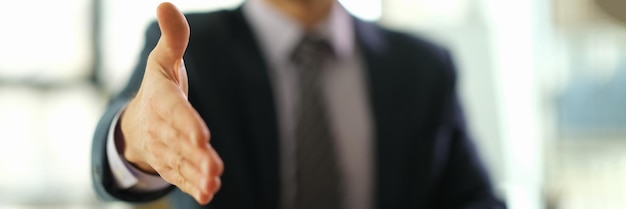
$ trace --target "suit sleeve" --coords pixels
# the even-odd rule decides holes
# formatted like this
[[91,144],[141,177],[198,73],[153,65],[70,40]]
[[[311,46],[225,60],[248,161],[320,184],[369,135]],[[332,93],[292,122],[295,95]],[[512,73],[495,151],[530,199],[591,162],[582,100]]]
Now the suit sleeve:
[[134,70],[126,87],[117,95],[112,99],[100,120],[95,131],[92,146],[92,154],[91,158],[92,166],[92,182],[98,197],[104,200],[117,200],[131,202],[145,202],[155,200],[169,193],[173,188],[173,186],[159,191],[140,193],[135,193],[125,189],[119,189],[116,187],[107,156],[107,140],[110,126],[116,115],[134,96],[140,87],[146,65],[147,57],[151,51],[156,45],[160,36],[160,31],[156,21],[148,27],[146,34],[146,41],[140,56],[139,62]]
[[435,199],[436,208],[447,209],[506,209],[505,204],[497,198],[494,192],[488,175],[481,161],[474,145],[468,133],[463,112],[456,90],[456,73],[454,65],[449,54],[445,52],[443,61],[446,72],[448,72],[451,78],[444,104],[442,131],[448,132],[449,138],[447,157],[447,161],[440,180],[438,183]]

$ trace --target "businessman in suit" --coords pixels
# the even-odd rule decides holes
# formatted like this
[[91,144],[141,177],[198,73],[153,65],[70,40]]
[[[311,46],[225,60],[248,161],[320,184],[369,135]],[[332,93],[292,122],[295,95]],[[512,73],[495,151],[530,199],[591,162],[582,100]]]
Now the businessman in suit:
[[96,129],[92,154],[94,188],[103,199],[133,202],[151,201],[170,193],[171,203],[177,208],[264,208],[268,209],[341,208],[349,209],[398,208],[506,208],[495,196],[488,177],[469,138],[455,89],[456,73],[449,55],[445,50],[424,40],[381,28],[350,16],[336,0],[249,0],[236,10],[183,15],[170,3],[161,4],[157,10],[158,23],[149,27],[141,59],[126,88],[112,100]]

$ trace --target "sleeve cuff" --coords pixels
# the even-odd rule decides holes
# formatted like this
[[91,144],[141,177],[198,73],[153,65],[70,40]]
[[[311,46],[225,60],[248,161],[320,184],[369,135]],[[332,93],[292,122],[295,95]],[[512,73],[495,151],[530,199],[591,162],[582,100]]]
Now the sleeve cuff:
[[125,107],[124,107],[114,117],[108,132],[107,143],[107,156],[116,186],[120,189],[128,189],[139,192],[151,192],[165,189],[171,185],[159,176],[146,173],[138,169],[122,158],[115,145],[115,130],[121,114]]

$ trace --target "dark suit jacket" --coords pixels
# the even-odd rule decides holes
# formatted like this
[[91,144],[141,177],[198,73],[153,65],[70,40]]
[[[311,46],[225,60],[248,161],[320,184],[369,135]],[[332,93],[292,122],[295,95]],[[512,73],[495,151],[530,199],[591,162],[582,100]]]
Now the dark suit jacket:
[[[406,208],[505,208],[494,196],[488,177],[468,136],[455,90],[456,75],[452,61],[446,51],[425,41],[404,34],[383,29],[370,23],[355,20],[356,41],[364,56],[369,96],[373,114],[373,122],[376,131],[374,145],[375,160],[374,207],[383,209]],[[184,56],[189,78],[189,100],[204,119],[211,132],[212,138],[211,142],[222,158],[226,167],[222,178],[223,186],[207,208],[270,209],[279,209],[279,137],[275,105],[268,74],[268,67],[253,34],[240,9],[235,10],[186,15],[191,29],[190,43]],[[139,202],[154,200],[171,192],[171,202],[179,208],[201,208],[188,196],[173,188],[146,194],[136,194],[115,188],[106,155],[106,141],[109,125],[116,112],[133,97],[141,82],[148,54],[156,44],[160,34],[158,26],[152,23],[147,32],[147,39],[140,61],[132,76],[128,85],[112,102],[98,125],[94,138],[92,155],[94,188],[103,199]]]

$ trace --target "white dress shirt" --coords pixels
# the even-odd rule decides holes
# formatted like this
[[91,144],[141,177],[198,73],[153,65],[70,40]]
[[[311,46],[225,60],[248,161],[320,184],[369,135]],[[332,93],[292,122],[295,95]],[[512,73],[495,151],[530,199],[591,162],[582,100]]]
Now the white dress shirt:
[[[338,153],[340,169],[345,185],[346,209],[370,209],[373,204],[374,156],[372,144],[374,134],[368,96],[365,69],[355,38],[352,17],[339,3],[335,3],[328,17],[313,29],[327,39],[337,56],[325,63],[321,80],[333,135]],[[280,134],[281,202],[283,209],[293,208],[296,188],[295,177],[296,170],[295,153],[296,147],[294,135],[295,114],[294,110],[298,97],[297,72],[290,58],[292,52],[306,31],[299,24],[268,4],[265,0],[249,0],[243,4],[243,14],[251,26],[269,65],[270,78],[276,101]],[[123,159],[116,149],[113,131],[111,131],[108,138],[107,155],[118,188],[139,191],[152,191],[166,188],[169,184],[159,177],[141,172]],[[119,115],[110,126],[114,131]]]

